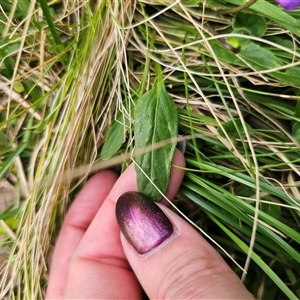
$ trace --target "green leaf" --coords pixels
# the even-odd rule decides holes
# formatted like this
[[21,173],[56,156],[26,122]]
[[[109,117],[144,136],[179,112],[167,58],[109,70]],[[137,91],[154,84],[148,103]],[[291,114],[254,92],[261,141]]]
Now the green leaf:
[[[142,149],[148,146],[154,145],[157,143],[177,137],[178,127],[178,118],[177,109],[173,101],[168,94],[165,88],[163,80],[159,78],[154,87],[140,98],[135,108],[134,118],[135,120],[134,124],[135,144],[136,149]],[[159,189],[162,193],[166,192],[168,187],[172,162],[176,144],[169,141],[164,146],[137,157],[136,161],[140,168],[136,166],[137,180],[139,191],[153,199],[154,201],[158,201],[162,198],[160,194],[153,185],[146,177],[140,169],[141,168]]]
[[[262,71],[271,69],[283,66],[282,60],[274,54],[273,47],[272,51],[265,47],[243,38],[236,38],[237,42],[241,45],[239,54],[243,59],[245,61],[255,69]],[[290,85],[299,86],[300,66],[295,66],[287,69],[288,70],[282,71],[271,72],[267,74],[273,77]],[[229,64],[233,64],[241,66],[246,65],[236,56],[237,55],[226,49],[219,43],[212,41],[211,44],[214,52],[217,57],[225,62]]]
[[255,195],[255,189],[252,188],[241,184],[238,184],[236,188],[234,190],[234,195],[239,196],[246,197],[250,197],[254,195]]
[[10,167],[15,163],[15,158],[21,154],[25,149],[29,143],[23,142],[19,144],[18,147],[16,147],[14,151],[5,161],[1,166],[0,171],[0,178],[2,178]]
[[[299,37],[300,35],[300,21],[292,16],[281,8],[281,7],[272,1],[272,3],[268,2],[264,0],[257,0],[254,4],[249,7],[249,11],[255,12],[263,16],[268,18],[276,23],[277,23],[290,31]],[[245,3],[245,1],[243,0],[226,0],[227,3],[230,3],[236,5],[241,5]]]
[[[298,88],[293,88],[293,90],[296,96],[300,96],[300,89]],[[299,103],[299,102],[298,101],[298,103]]]
[[300,142],[300,123],[298,122],[294,124],[292,128],[292,133],[294,138],[295,138],[297,142]]
[[13,89],[18,93],[20,93],[24,92],[25,89],[24,88],[23,84],[19,81],[15,81],[13,85]]
[[266,29],[266,24],[265,20],[261,16],[250,14],[248,14],[240,12],[236,16],[233,23],[233,28],[236,29],[241,29],[246,32],[253,36],[260,37],[264,36]]
[[270,216],[274,218],[275,219],[280,219],[281,213],[281,209],[279,205],[273,205],[269,203],[263,203],[262,201],[261,206],[261,210],[266,213]]
[[253,42],[249,42],[246,47],[241,50],[239,54],[248,62],[254,67],[258,69],[259,70],[267,70],[273,68],[279,67],[281,64],[279,64],[274,54],[270,51],[264,48]]
[[299,66],[294,66],[296,67],[291,67],[286,70],[287,71],[281,72],[274,72],[270,73],[271,76],[284,82],[291,85],[299,86],[300,68]]
[[[19,221],[19,219],[13,218],[9,218],[5,220],[6,225],[9,227],[10,227],[10,229],[14,230],[18,227]],[[4,227],[0,224],[0,234],[4,234],[7,233],[7,232]]]
[[[270,36],[266,39],[278,45],[279,45],[289,49],[292,51],[296,50],[297,52],[297,49],[295,49],[295,46],[292,40],[287,38],[283,38],[276,36]],[[269,50],[271,50],[276,56],[277,57],[283,59],[293,59],[294,55],[288,52],[272,46],[267,46]]]
[[22,0],[24,1],[19,1],[17,2],[19,9],[25,17],[26,15],[27,17],[28,8],[29,10],[30,2],[27,0]]
[[[231,51],[227,49],[221,44],[217,41],[211,41],[211,45],[214,52],[217,57],[222,60],[228,64],[233,64],[241,66],[244,66],[244,63],[240,61],[240,59]],[[240,40],[238,39],[237,39],[238,41]],[[230,40],[227,41],[230,42]]]
[[298,101],[295,107],[294,116],[294,117],[299,119],[300,121],[300,104]]
[[[234,139],[239,138],[241,138],[245,136],[245,131],[242,123],[240,119],[233,119],[231,120],[226,122],[222,124],[223,129],[225,130],[230,137]],[[251,133],[252,132],[252,128],[247,124],[246,125],[246,129],[248,133]],[[225,136],[221,128],[218,128],[218,132],[222,137],[226,137]]]
[[[126,137],[126,128],[129,124],[128,120],[121,115],[119,115],[116,120],[114,120],[112,124],[107,131],[107,132],[104,144],[101,151],[101,157],[103,160],[107,160],[111,158],[120,148],[125,141]],[[126,119],[124,125],[124,120],[121,119]]]
[[20,211],[20,208],[16,208],[18,209],[8,210],[1,213],[0,214],[0,220],[6,220],[10,218],[17,218]]

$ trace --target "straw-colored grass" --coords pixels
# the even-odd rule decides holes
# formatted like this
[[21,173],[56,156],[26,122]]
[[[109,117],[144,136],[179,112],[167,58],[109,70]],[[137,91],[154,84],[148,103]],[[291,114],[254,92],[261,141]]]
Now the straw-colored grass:
[[[300,11],[295,11],[288,14],[274,3],[258,0],[250,8],[240,7],[246,15],[239,15],[237,7],[244,1],[206,2],[188,0],[180,1],[85,1],[0,1],[2,41],[0,45],[0,175],[0,230],[2,247],[0,251],[0,298],[15,299],[42,299],[47,283],[49,258],[64,215],[73,197],[92,172],[121,162],[125,168],[134,153],[133,110],[138,99],[152,87],[157,77],[155,62],[161,66],[166,88],[178,108],[179,120],[179,133],[187,137],[186,174],[181,190],[174,203],[208,238],[249,289],[259,299],[299,298],[300,243],[299,158],[300,95],[299,91],[300,65],[299,41]],[[115,121],[123,125],[127,138],[107,162],[102,160],[101,153],[107,130]],[[257,27],[250,25],[253,17],[261,25]],[[236,10],[219,14],[220,10],[232,8]]]

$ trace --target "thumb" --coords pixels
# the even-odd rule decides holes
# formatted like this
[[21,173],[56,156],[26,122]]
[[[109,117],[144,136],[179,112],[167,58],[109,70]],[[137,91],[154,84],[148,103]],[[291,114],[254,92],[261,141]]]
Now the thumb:
[[254,299],[242,284],[239,279],[215,250],[186,222],[166,207],[160,204],[156,204],[141,194],[134,192],[130,192],[122,195],[117,202],[116,215],[122,233],[121,237],[123,248],[129,262],[139,281],[150,299]]

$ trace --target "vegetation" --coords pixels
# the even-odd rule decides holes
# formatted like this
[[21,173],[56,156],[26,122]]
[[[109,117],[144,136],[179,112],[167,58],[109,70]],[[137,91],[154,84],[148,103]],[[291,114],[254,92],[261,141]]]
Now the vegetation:
[[125,169],[134,153],[134,108],[139,100],[156,85],[158,78],[163,78],[166,95],[176,103],[178,114],[178,131],[186,140],[186,175],[181,190],[174,203],[212,243],[240,277],[249,290],[259,299],[300,299],[300,200],[299,183],[300,173],[300,91],[299,87],[300,69],[300,9],[287,12],[274,1],[261,0],[251,1],[245,6],[242,0],[211,1],[189,0],[132,0],[116,1],[78,0],[28,1],[0,0],[0,87],[0,238],[0,298],[15,299],[42,299],[46,287],[49,257],[65,213],[74,195],[92,172],[121,163]]

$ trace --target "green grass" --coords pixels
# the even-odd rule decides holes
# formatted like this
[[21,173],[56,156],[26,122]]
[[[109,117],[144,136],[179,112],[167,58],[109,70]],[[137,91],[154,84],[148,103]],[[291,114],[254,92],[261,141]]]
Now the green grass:
[[[47,283],[48,259],[64,215],[74,195],[93,171],[122,162],[124,169],[129,162],[134,144],[134,107],[139,98],[152,88],[157,78],[156,64],[160,65],[166,89],[178,108],[179,120],[179,133],[188,137],[186,154],[187,170],[181,190],[174,203],[204,233],[253,294],[260,299],[300,298],[299,272],[300,214],[299,172],[300,112],[299,100],[300,56],[299,47],[300,9],[288,13],[271,1],[259,0],[241,12],[235,9],[244,2],[237,0],[207,2],[205,7],[201,1],[68,1],[60,0],[49,2],[42,0],[38,2],[1,0],[0,31],[2,36],[0,44],[0,200],[0,259],[0,298],[15,299],[42,299]],[[119,135],[126,132],[126,141],[120,139],[107,150],[108,161],[103,161],[100,154],[109,128],[117,128]],[[230,46],[239,47],[239,53],[232,52]],[[236,10],[222,13],[218,11],[232,8]]]

